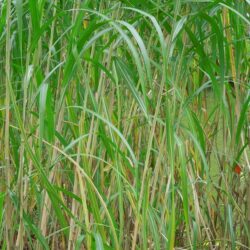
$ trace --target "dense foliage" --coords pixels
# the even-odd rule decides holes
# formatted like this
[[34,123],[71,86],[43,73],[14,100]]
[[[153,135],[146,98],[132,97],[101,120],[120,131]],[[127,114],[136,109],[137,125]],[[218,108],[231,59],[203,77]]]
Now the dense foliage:
[[250,48],[249,37],[250,33],[249,0],[59,0],[0,0],[0,245],[1,249],[145,249],[249,249],[250,243],[250,203],[249,178],[250,160],[249,145],[250,141],[249,112],[250,99],[249,82]]

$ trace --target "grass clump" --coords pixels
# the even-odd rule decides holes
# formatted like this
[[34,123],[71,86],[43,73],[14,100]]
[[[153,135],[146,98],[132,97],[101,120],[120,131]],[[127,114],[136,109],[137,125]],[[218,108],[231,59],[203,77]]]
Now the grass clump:
[[162,1],[125,1],[90,1],[2,0],[0,4],[0,126],[0,249],[215,249],[249,249],[250,239],[249,145],[249,1]]

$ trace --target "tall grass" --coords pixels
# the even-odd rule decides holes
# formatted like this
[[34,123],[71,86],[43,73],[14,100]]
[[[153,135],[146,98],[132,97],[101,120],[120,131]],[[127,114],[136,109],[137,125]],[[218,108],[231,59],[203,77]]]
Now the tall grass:
[[2,0],[0,4],[0,167],[0,245],[2,249],[203,249],[250,249],[250,191],[249,110],[250,97],[249,84],[250,36],[249,1],[221,1],[177,0],[173,1],[109,0],[90,1]]

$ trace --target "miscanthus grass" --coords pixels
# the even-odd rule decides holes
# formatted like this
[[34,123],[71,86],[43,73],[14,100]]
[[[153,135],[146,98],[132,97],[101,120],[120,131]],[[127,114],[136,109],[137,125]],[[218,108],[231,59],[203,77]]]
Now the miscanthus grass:
[[250,36],[249,0],[204,1],[200,0],[129,0],[55,1],[39,0],[0,0],[0,239],[0,249],[157,249],[250,249],[250,163],[249,142],[250,128],[249,117],[250,93],[249,88]]

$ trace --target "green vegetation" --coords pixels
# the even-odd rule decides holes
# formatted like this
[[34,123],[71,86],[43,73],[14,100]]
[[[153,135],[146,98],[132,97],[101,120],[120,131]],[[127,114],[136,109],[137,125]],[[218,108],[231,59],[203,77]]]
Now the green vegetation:
[[249,86],[250,72],[250,35],[249,0],[72,0],[0,0],[0,245],[0,249],[107,249],[250,249],[250,156],[249,151],[250,133],[249,120],[250,90]]

